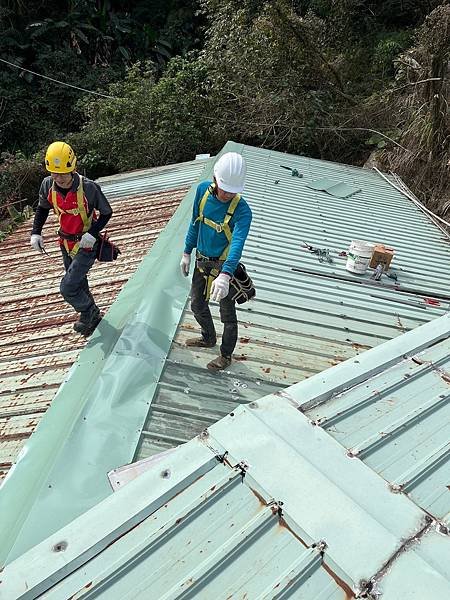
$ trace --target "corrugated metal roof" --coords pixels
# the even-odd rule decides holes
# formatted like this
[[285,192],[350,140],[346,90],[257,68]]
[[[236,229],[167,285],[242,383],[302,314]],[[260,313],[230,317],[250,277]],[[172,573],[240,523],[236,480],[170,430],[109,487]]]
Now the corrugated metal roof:
[[182,163],[144,169],[134,171],[101,178],[97,180],[103,189],[107,190],[108,198],[112,200],[126,196],[132,196],[165,190],[169,190],[184,187],[188,188],[199,176],[208,160],[201,159]]
[[[56,599],[69,597],[124,598],[249,598],[341,599],[434,600],[450,596],[450,539],[448,518],[438,518],[404,489],[396,489],[363,461],[358,459],[313,419],[303,413],[306,397],[313,407],[342,390],[340,398],[372,383],[380,376],[393,381],[399,403],[410,398],[411,377],[397,377],[396,368],[403,368],[404,354],[415,358],[440,349],[439,355],[450,354],[450,314],[424,326],[298,384],[244,406],[240,406],[192,440],[162,457],[148,470],[82,516],[9,565],[2,571],[3,590],[7,597]],[[450,408],[447,403],[440,416],[449,438]],[[429,492],[438,493],[442,484],[427,473]],[[352,430],[364,429],[368,418],[355,418]],[[418,457],[409,456],[410,467]],[[434,376],[442,381],[442,374],[436,371]]]
[[[59,294],[59,281],[64,271],[57,246],[50,242],[56,228],[55,218],[51,215],[43,231],[49,256],[39,256],[29,248],[30,221],[23,224],[0,245],[0,308],[2,316],[2,327],[0,334],[0,481],[4,478],[26,440],[35,429],[85,343],[85,339],[71,331],[76,316]],[[107,197],[113,201],[114,217],[108,230],[114,240],[121,246],[122,254],[117,264],[97,263],[89,277],[92,289],[102,311],[106,312],[123,286],[137,267],[176,209],[188,189],[182,185],[190,185],[204,167],[204,161],[193,161],[182,165],[173,165],[105,178],[99,180]]]
[[[132,285],[128,284],[103,323],[104,328],[95,334],[60,389],[58,406],[48,412],[4,488],[0,503],[6,504],[3,518],[9,523],[0,554],[16,556],[105,497],[109,492],[105,473],[137,457],[147,456],[186,440],[231,410],[237,402],[246,402],[300,380],[442,314],[448,303],[444,286],[449,274],[448,245],[442,234],[409,200],[373,172],[228,143],[222,151],[237,150],[245,154],[250,169],[247,196],[255,215],[244,258],[258,289],[257,300],[240,308],[240,340],[235,361],[228,372],[213,376],[203,368],[213,352],[186,350],[183,340],[195,324],[188,310],[166,361],[166,357],[188,294],[188,282],[180,276],[178,264],[191,210],[194,189],[190,191],[153,249],[140,266]],[[395,247],[398,284],[386,279],[379,283],[345,272],[342,253],[353,239],[365,236]],[[337,178],[363,190],[345,201],[307,188],[304,184],[320,175]],[[302,239],[310,245],[330,248],[333,264],[323,263],[302,247]],[[300,169],[305,178],[292,177],[281,165]],[[423,254],[418,248],[426,244],[426,278]],[[74,401],[74,395],[81,385],[82,393]],[[433,295],[434,305],[426,299]]]
[[358,457],[390,483],[393,491],[406,493],[427,512],[437,518],[450,517],[450,343],[446,340],[418,353],[411,353],[387,370],[368,378],[365,382],[332,397],[327,401],[304,411],[309,418],[322,427],[348,449],[349,456]]
[[[203,368],[216,353],[218,349],[193,351],[183,345],[198,327],[188,306],[176,337],[145,427],[137,458],[142,458],[187,440],[208,424],[225,415],[237,401],[246,402],[273,390],[299,381],[443,314],[449,304],[450,252],[449,241],[410,200],[393,188],[374,171],[229,143],[225,149],[240,151],[247,160],[248,178],[244,195],[253,209],[253,222],[244,252],[244,261],[257,287],[257,299],[237,308],[240,326],[234,364],[228,373],[214,378]],[[398,277],[397,282],[384,276],[380,282],[370,280],[370,275],[354,275],[345,270],[346,257],[341,255],[354,239],[382,242],[396,250],[392,268]],[[322,177],[347,183],[362,191],[346,199],[336,198],[324,192],[309,189],[307,184]],[[319,262],[318,256],[303,247],[304,242],[314,247],[329,249],[333,263]],[[213,306],[212,313],[219,332],[221,328],[217,307]],[[293,177],[285,166],[298,170],[303,177]]]

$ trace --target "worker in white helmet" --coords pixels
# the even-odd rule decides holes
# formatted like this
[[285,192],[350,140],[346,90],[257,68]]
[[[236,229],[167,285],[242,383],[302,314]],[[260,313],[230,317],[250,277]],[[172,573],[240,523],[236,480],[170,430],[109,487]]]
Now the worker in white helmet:
[[191,307],[195,317],[201,328],[201,337],[186,340],[186,346],[210,348],[216,345],[216,333],[208,303],[209,299],[219,302],[221,320],[223,324],[223,333],[219,356],[207,364],[208,370],[219,371],[230,366],[238,335],[238,329],[235,302],[230,284],[241,257],[244,245],[251,225],[252,215],[250,207],[240,194],[244,187],[246,175],[246,164],[244,159],[239,153],[232,152],[222,155],[215,164],[213,182],[207,181],[200,183],[197,189],[194,202],[192,219],[185,240],[185,248],[180,265],[183,276],[189,276],[192,250],[196,247],[196,258],[191,290]]

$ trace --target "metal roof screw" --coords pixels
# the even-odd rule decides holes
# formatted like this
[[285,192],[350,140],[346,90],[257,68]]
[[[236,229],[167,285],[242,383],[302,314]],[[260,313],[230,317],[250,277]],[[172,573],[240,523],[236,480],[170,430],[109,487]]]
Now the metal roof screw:
[[166,469],[161,472],[161,476],[163,479],[167,479],[170,478],[171,474],[171,473],[170,469]]
[[391,484],[388,486],[391,492],[396,493],[401,493],[403,490],[403,486],[400,484]]
[[438,523],[438,527],[437,528],[438,532],[445,535],[449,535],[450,531],[449,529],[446,525],[442,523]]
[[52,551],[55,552],[63,552],[67,549],[68,545],[67,541],[64,540],[57,543],[52,547]]
[[323,540],[319,540],[321,541],[317,542],[316,546],[315,546],[319,552],[325,552],[325,551],[327,548],[327,543]]
[[249,408],[254,409],[258,408],[258,403],[256,402],[250,402],[249,404]]

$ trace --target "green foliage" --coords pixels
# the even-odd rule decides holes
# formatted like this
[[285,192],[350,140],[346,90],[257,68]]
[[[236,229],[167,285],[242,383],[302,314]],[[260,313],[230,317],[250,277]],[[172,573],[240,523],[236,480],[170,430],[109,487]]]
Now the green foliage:
[[[157,76],[161,74],[173,54],[180,51],[185,52],[196,43],[196,21],[194,17],[195,6],[184,0],[133,0],[126,2],[122,0],[78,0],[74,2],[47,3],[37,0],[27,2],[6,0],[0,8],[0,57],[35,72],[81,88],[102,92],[112,83],[123,78],[126,67],[143,58],[152,62]],[[78,131],[81,127],[82,112],[74,106],[83,95],[82,91],[60,85],[28,72],[0,63],[0,145],[4,150],[30,153],[59,137],[64,137],[70,131]],[[190,24],[184,28],[179,20],[184,17]]]
[[[432,180],[428,167],[419,168],[417,160],[439,166],[448,152],[448,63],[450,55],[450,6],[437,0],[388,0],[380,3],[373,0],[187,0],[84,0],[50,4],[37,0],[5,0],[0,9],[0,56],[45,75],[86,89],[108,93],[114,98],[98,98],[0,64],[0,144],[9,151],[21,150],[29,155],[57,138],[70,140],[78,155],[80,168],[92,176],[191,159],[197,151],[216,152],[227,139],[352,164],[362,164],[372,149],[383,155],[386,161],[414,177],[417,172]],[[3,177],[3,190],[15,183]]]
[[380,32],[378,39],[373,51],[373,60],[374,72],[379,72],[383,77],[390,76],[392,77],[395,71],[395,59],[405,50],[411,45],[411,33],[405,30],[400,32]]
[[18,224],[30,216],[29,206],[35,203],[40,183],[45,174],[42,157],[28,159],[21,153],[14,154],[2,153],[0,157],[0,239]]
[[171,61],[164,75],[157,82],[150,64],[136,64],[128,70],[124,81],[111,86],[110,93],[119,99],[107,99],[91,100],[85,107],[88,122],[80,134],[72,138],[83,163],[95,168],[101,165],[107,165],[113,170],[123,171],[165,163],[192,159],[197,151],[208,149],[207,143],[211,143],[206,117],[210,109],[207,97],[207,81],[206,70],[199,61],[176,58]]
[[419,197],[426,198],[428,206],[435,210],[442,210],[445,205],[441,200],[450,197],[450,181],[448,175],[450,128],[450,115],[448,107],[449,88],[450,30],[450,5],[446,4],[438,7],[428,15],[424,23],[417,32],[415,45],[406,52],[400,55],[397,61],[397,82],[391,93],[387,96],[392,116],[401,128],[400,146],[383,153],[382,157],[385,168],[397,172],[414,190]]

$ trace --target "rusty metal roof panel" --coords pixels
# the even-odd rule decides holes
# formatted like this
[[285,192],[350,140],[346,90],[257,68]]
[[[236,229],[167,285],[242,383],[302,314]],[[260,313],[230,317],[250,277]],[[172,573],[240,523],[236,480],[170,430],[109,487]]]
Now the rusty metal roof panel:
[[[403,352],[414,357],[440,346],[450,351],[450,314],[365,353],[355,365],[355,358],[301,383],[239,407],[191,441],[166,454],[108,498],[4,568],[2,575],[3,593],[19,599],[77,597],[121,598],[125,593],[134,598],[259,598],[343,599],[433,600],[450,596],[450,538],[448,522],[433,515],[403,490],[395,490],[380,474],[353,455],[323,427],[303,413],[305,397],[312,406],[343,388],[350,390],[372,376],[382,376],[403,362]],[[448,414],[442,415],[442,421],[449,422]]]
[[107,193],[109,198],[113,200],[118,197],[131,196],[131,197],[163,190],[170,190],[183,187],[189,187],[200,175],[208,161],[203,159],[188,162],[145,169],[101,178],[97,181]]
[[[76,316],[59,295],[59,280],[64,273],[58,247],[51,240],[57,227],[55,219],[51,215],[43,231],[49,256],[38,255],[29,248],[30,222],[24,223],[0,245],[0,309],[2,316],[2,327],[0,333],[0,480],[5,476],[26,440],[34,430],[49,406],[57,390],[86,341],[71,330]],[[125,195],[116,197],[113,204],[114,216],[108,231],[121,248],[123,254],[115,264],[97,263],[90,275],[91,287],[102,311],[106,312],[123,286],[137,267],[176,209],[187,189],[183,188],[160,192],[150,192],[129,198]],[[193,177],[201,165],[190,165],[185,177]],[[144,185],[155,187],[150,170],[146,174]],[[109,197],[109,185],[106,180],[102,188]],[[177,173],[183,173],[182,165],[176,165]],[[165,183],[158,174],[158,185]]]

